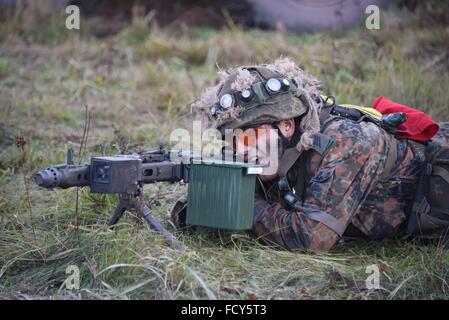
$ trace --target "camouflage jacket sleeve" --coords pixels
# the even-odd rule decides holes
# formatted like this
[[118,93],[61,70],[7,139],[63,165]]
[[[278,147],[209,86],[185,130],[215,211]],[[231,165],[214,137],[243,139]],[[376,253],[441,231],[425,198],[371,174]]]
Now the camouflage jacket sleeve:
[[301,210],[294,210],[284,207],[281,201],[272,202],[256,197],[255,206],[253,231],[260,237],[270,243],[278,245],[290,250],[303,250],[326,251],[333,247],[340,237],[336,232],[317,220],[310,217],[311,212],[318,212],[330,215],[335,218],[346,228],[349,223],[358,210],[371,189],[375,185],[383,171],[389,146],[389,135],[375,125],[368,122],[357,123],[343,120],[331,122],[324,133],[336,140],[333,145],[322,157],[314,151],[307,164],[310,170],[311,178],[308,182]]

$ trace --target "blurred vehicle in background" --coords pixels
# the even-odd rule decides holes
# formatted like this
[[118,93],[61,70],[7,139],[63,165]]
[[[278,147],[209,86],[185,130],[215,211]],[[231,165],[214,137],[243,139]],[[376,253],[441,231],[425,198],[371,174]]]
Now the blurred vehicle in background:
[[284,28],[289,31],[301,32],[306,31],[315,31],[328,28],[346,28],[362,20],[366,15],[365,10],[368,5],[376,5],[379,7],[385,7],[389,1],[385,0],[284,0],[248,0],[254,10],[254,24],[257,26],[262,26],[270,28]]
[[134,0],[130,1],[112,0],[43,0],[39,1],[23,0],[0,0],[0,7],[35,6],[39,12],[59,10],[67,5],[74,4],[79,6],[83,15],[119,16],[129,19],[133,14],[133,8],[139,7],[146,14],[154,9],[155,14],[155,20],[162,26],[181,24],[188,26],[204,26],[219,27],[228,23],[229,16],[237,24],[252,27],[258,27],[266,29],[276,29],[296,32],[315,31],[327,28],[346,28],[362,20],[366,15],[365,10],[368,5],[376,5],[383,8],[391,1],[385,0],[247,0],[240,1],[234,0],[221,0],[212,1],[198,0],[175,0],[171,1],[153,0]]

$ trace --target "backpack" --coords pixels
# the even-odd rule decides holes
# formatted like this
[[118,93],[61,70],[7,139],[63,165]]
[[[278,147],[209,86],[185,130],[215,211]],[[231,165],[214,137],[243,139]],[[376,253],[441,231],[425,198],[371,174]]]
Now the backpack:
[[[439,139],[435,139],[424,144],[420,142],[409,140],[415,152],[422,162],[420,177],[413,205],[410,214],[408,218],[406,232],[410,235],[418,235],[427,237],[436,236],[449,231],[449,141]],[[368,108],[361,109],[352,105],[335,106],[352,111],[342,112],[338,112],[339,116],[351,118],[349,115],[355,111],[361,111],[360,117],[366,117]],[[385,125],[382,121],[382,117],[374,119],[372,111],[368,114],[371,121],[381,126],[389,132],[394,134],[394,126]],[[391,167],[392,163],[387,159],[386,167]]]
[[[408,140],[421,162],[421,170],[419,182],[411,211],[405,224],[407,234],[429,237],[437,236],[449,231],[449,140],[434,139],[426,143]],[[335,104],[335,100],[332,96],[333,101],[322,109],[319,116],[322,128],[336,118],[345,118],[355,121],[370,121],[378,125],[391,134],[395,134],[395,117],[390,117],[397,114],[386,115],[390,118],[385,123],[381,114],[371,108],[349,105]],[[319,133],[314,136],[314,149],[321,154],[330,146],[329,138]],[[305,170],[305,164],[300,165],[301,170],[295,188],[300,198],[303,194],[307,177]],[[299,156],[294,156],[287,154],[285,163],[281,163],[280,172],[285,174]],[[394,164],[395,155],[388,154],[385,172],[388,173]],[[334,230],[342,229],[322,217],[317,220],[327,225]],[[281,190],[288,191],[289,187],[281,187],[286,184],[281,178],[279,185]],[[287,203],[294,203],[298,200],[291,198]],[[329,97],[323,97],[326,101]]]
[[422,164],[419,183],[416,194],[414,203],[412,207],[407,226],[407,233],[414,235],[428,236],[440,234],[445,231],[449,230],[449,143],[445,143],[441,141],[435,140],[428,143],[425,149],[425,159]]

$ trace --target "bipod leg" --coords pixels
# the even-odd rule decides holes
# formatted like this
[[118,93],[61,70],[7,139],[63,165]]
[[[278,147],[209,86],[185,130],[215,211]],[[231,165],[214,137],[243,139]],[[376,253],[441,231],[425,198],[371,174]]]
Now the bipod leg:
[[177,250],[181,251],[185,248],[184,247],[181,242],[178,241],[170,232],[166,230],[162,224],[160,223],[158,219],[154,217],[151,210],[148,206],[144,205],[143,206],[142,211],[142,215],[144,219],[145,219],[152,229],[159,233],[161,235],[162,235],[167,244],[171,247]]
[[116,224],[120,219],[126,210],[130,207],[129,204],[129,199],[121,197],[120,198],[119,202],[117,205],[112,216],[111,217],[108,222],[108,226],[112,226]]

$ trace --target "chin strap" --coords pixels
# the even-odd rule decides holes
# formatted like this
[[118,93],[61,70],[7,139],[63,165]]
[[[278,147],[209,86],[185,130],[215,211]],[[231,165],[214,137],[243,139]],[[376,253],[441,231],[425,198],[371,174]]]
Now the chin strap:
[[[287,178],[288,172],[305,151],[299,151],[297,146],[291,147],[285,150],[280,160],[279,175],[278,186],[284,197],[285,196],[296,197],[299,201],[302,197],[302,195],[306,181],[306,174],[305,161],[306,157],[302,157],[302,162],[299,167],[300,173],[297,179],[296,185],[297,187],[294,194]],[[334,139],[320,133],[313,134],[314,143],[312,149],[319,153],[322,157],[334,143]]]
[[[303,152],[299,150],[298,145],[288,148],[285,150],[280,160],[279,175],[281,177],[286,177],[287,173],[299,158]],[[324,134],[320,133],[313,134],[313,145],[311,149],[317,151],[320,155],[324,155],[334,143],[334,139]]]

